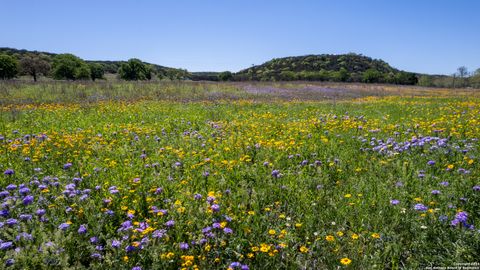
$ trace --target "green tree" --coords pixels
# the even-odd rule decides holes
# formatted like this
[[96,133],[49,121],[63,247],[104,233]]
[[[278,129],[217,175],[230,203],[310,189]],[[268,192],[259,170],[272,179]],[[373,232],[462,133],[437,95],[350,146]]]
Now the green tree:
[[88,66],[83,60],[76,56],[72,54],[60,54],[55,56],[53,60],[53,77],[56,79],[63,79],[70,80],[81,79],[85,79],[90,77],[90,71]]
[[155,73],[155,70],[153,66],[151,65],[146,65],[145,74],[145,76],[147,80],[151,80],[152,78],[152,74]]
[[218,74],[218,79],[221,81],[229,81],[233,79],[233,74],[229,71],[225,71]]
[[18,71],[18,63],[16,59],[8,55],[2,55],[4,54],[0,55],[0,79],[11,79],[15,77],[17,75]]
[[90,65],[89,63],[90,73],[90,78],[94,81],[97,79],[102,79],[104,75],[104,69],[102,65],[98,63],[91,63]]
[[365,71],[362,76],[362,81],[366,83],[376,83],[381,81],[382,75],[380,72],[375,69],[369,69]]
[[151,78],[151,71],[143,62],[138,59],[129,59],[128,62],[122,64],[119,70],[119,77],[125,80],[145,80],[149,78]]
[[75,79],[78,80],[87,80],[91,78],[91,71],[89,65],[85,64],[82,64],[80,67],[76,68],[75,73]]
[[31,76],[36,83],[37,80],[38,75],[42,75],[46,76],[49,72],[51,68],[48,57],[43,55],[30,54],[26,54],[21,58],[20,63],[21,70],[23,74],[27,74]]
[[348,71],[343,67],[338,71],[337,71],[332,74],[334,82],[335,81],[341,82],[345,82],[349,79],[350,75]]
[[423,86],[429,87],[434,86],[434,83],[432,77],[427,75],[424,75],[420,77],[418,81],[418,85]]
[[279,79],[285,81],[293,81],[297,79],[297,73],[296,73],[292,71],[282,71],[279,75]]
[[401,71],[396,74],[394,79],[394,83],[398,84],[407,85],[414,85],[418,83],[418,79],[417,77],[414,73]]
[[477,69],[469,79],[469,82],[470,86],[477,88],[480,88],[480,68],[478,69]]

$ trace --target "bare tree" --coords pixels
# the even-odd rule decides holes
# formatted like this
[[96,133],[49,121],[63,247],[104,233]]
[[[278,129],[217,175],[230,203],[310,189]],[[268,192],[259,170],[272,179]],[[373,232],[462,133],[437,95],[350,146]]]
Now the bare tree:
[[457,68],[457,72],[458,76],[459,77],[461,82],[461,86],[464,87],[466,86],[466,79],[468,76],[468,71],[467,67],[463,66]]
[[467,77],[468,73],[468,71],[467,67],[463,66],[462,66],[457,69],[459,77],[462,78],[463,78]]
[[36,83],[37,79],[37,76],[41,74],[43,75],[47,75],[50,70],[50,64],[46,59],[46,58],[39,55],[31,54],[27,54],[20,60],[20,64],[22,72],[25,74],[31,75]]

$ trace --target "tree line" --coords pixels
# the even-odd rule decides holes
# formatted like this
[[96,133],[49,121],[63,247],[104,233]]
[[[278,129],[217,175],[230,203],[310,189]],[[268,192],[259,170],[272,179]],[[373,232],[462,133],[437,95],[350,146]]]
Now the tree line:
[[134,58],[127,61],[86,61],[72,54],[56,54],[35,52],[5,48],[0,48],[0,79],[10,79],[23,75],[30,75],[35,82],[41,76],[49,77],[58,80],[93,80],[104,79],[106,73],[117,74],[118,78],[125,80],[150,80],[155,77],[161,80],[197,80],[220,81],[318,81],[380,83],[408,85],[416,85],[430,87],[447,87],[451,88],[464,87],[480,87],[480,69],[470,73],[466,67],[459,67],[453,75],[430,75],[408,72],[395,69],[383,61],[352,53],[343,55],[312,55],[274,59],[263,64],[234,73],[228,71],[222,72],[198,72],[190,73],[186,70],[164,67],[146,63]]
[[133,58],[126,61],[106,61],[100,62],[90,61],[86,61],[72,54],[50,54],[26,52],[12,54],[0,53],[0,80],[12,79],[19,76],[28,75],[32,77],[33,81],[37,81],[40,76],[43,76],[58,80],[91,80],[104,79],[104,75],[107,73],[117,74],[120,79],[127,80],[151,80],[154,76],[160,79],[179,80],[189,78],[189,73],[185,70],[163,67],[145,63],[138,59]]
[[419,78],[418,85],[422,86],[431,87],[461,88],[465,87],[469,87],[480,88],[480,68],[479,68],[472,72],[469,72],[465,65],[458,68],[456,72],[450,75],[420,75]]

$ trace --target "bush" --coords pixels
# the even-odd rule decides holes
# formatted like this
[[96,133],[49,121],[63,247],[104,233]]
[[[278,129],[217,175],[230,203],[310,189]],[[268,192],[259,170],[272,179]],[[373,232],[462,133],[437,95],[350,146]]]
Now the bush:
[[53,68],[53,77],[56,79],[64,79],[68,80],[85,79],[90,77],[90,70],[87,64],[83,60],[76,56],[72,54],[60,54],[54,57]]
[[89,65],[90,71],[90,78],[94,81],[97,79],[102,79],[104,75],[104,69],[102,65],[97,63],[93,63]]
[[383,76],[382,75],[380,72],[374,69],[369,69],[364,72],[362,77],[362,81],[366,83],[376,83],[380,82]]
[[18,71],[18,63],[15,58],[12,57],[7,55],[0,55],[0,79],[11,79],[15,77],[17,75]]
[[122,64],[119,70],[119,75],[121,79],[128,80],[147,80],[151,79],[151,70],[148,66],[138,59],[129,59],[128,62]]
[[233,79],[233,74],[229,71],[224,71],[226,72],[222,72],[218,75],[218,79],[222,81],[229,81]]

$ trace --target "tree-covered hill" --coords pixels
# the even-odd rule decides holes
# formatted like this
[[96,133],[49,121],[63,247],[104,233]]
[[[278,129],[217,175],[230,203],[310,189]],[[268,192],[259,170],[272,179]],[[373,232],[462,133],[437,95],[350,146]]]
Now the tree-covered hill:
[[263,64],[242,70],[234,75],[237,80],[256,80],[267,81],[290,80],[340,81],[353,82],[378,82],[408,84],[415,84],[417,80],[416,74],[401,71],[392,67],[384,61],[357,54],[352,53],[348,54],[335,55],[329,54],[313,55],[279,58],[273,59]]

